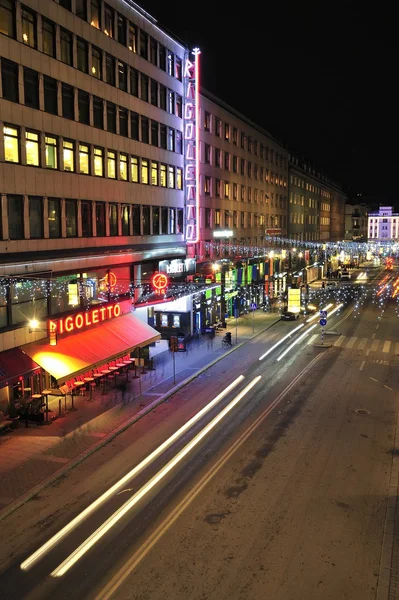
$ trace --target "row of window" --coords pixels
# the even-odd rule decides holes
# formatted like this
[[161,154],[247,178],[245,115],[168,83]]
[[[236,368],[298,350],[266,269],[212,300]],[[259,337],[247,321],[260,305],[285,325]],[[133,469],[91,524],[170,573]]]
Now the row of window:
[[[33,131],[6,124],[3,128],[4,142],[4,155],[5,161],[15,163],[58,170],[114,179],[181,190],[183,189],[183,173],[181,168],[139,157],[72,140],[62,139],[47,133],[43,134]],[[25,161],[21,162],[21,146],[23,142],[24,147]]]
[[[7,195],[8,240],[34,239],[47,239],[87,237],[130,236],[179,234],[183,233],[183,209],[157,206],[132,205],[57,198],[45,198],[37,196],[27,196],[27,205],[22,195]],[[81,223],[81,231],[79,231],[79,223]]]
[[264,204],[279,207],[283,209],[287,207],[286,196],[273,192],[267,193],[263,190],[250,187],[244,185],[240,185],[208,176],[203,176],[201,179],[201,195],[217,198],[231,199],[237,201],[259,204]]
[[[182,82],[182,60],[133,23],[107,5],[104,6],[104,16],[102,20],[101,0],[91,0],[88,5],[85,0],[76,0],[76,14],[82,18],[88,20],[88,8],[90,8],[90,21],[92,26],[103,30],[105,34],[112,38],[116,37],[121,44],[128,47],[133,53],[139,53],[141,57],[150,62],[178,80]],[[42,16],[42,47],[38,49],[38,24],[37,13],[31,9],[21,5],[21,42],[48,55],[58,59],[67,64],[79,68],[79,58],[77,64],[73,64],[73,34],[64,28],[60,27],[60,45],[59,53],[57,57],[56,38],[56,24]],[[0,7],[0,33],[16,39],[16,0],[1,0]],[[91,70],[91,74],[100,78],[98,70]],[[85,41],[78,38],[78,46]],[[115,57],[110,57],[115,61]]]
[[[288,160],[285,156],[257,141],[252,139],[252,137],[241,131],[240,147],[245,150],[282,168],[287,169]],[[212,115],[208,112],[204,111],[203,121],[202,126],[204,131],[208,132],[237,146],[238,144],[238,128],[231,126],[228,122],[223,123],[218,117]]]
[[219,209],[205,208],[203,227],[206,228],[216,228],[220,227],[225,228],[238,228],[236,227],[247,228],[270,227],[286,227],[287,219],[286,215],[269,215],[240,211],[231,211]]
[[290,177],[290,183],[297,186],[307,190],[308,191],[318,194],[330,200],[332,199],[332,194],[329,192],[305,181],[305,180],[301,178],[291,174]]
[[[380,219],[382,218],[378,218],[374,219],[375,224],[382,220]],[[388,219],[384,218],[382,221],[383,223],[387,223],[388,221]],[[396,218],[393,218],[392,221],[394,223],[396,223]],[[369,219],[370,223],[373,223],[373,219],[371,218]],[[398,222],[399,224],[399,220],[398,218]]]
[[[104,100],[98,97],[47,76],[43,76],[43,94],[42,105],[40,92],[41,80],[41,74],[24,66],[23,71],[23,102],[27,106],[69,119],[104,130],[114,133],[181,154],[183,150],[182,132],[174,129],[142,115]],[[18,69],[18,64],[3,58],[1,62],[1,77],[4,99],[16,102],[20,101]],[[61,103],[58,102],[59,90],[61,95]]]
[[208,164],[217,167],[236,173],[238,173],[238,166],[240,163],[240,174],[249,178],[276,185],[286,188],[287,184],[286,178],[279,174],[271,171],[269,175],[269,169],[247,160],[243,158],[239,159],[237,156],[225,151],[223,153],[220,149],[205,143],[203,146],[203,154],[200,159],[204,164]]

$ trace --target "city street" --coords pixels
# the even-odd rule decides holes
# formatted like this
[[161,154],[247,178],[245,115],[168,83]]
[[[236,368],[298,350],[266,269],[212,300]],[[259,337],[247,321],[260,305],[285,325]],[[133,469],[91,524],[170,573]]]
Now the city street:
[[107,445],[96,452],[67,475],[2,522],[0,587],[5,598],[146,599],[242,599],[375,598],[380,577],[388,494],[396,428],[397,408],[399,339],[397,333],[398,306],[384,272],[373,271],[368,280],[357,279],[320,291],[329,316],[322,345],[318,314],[291,322],[280,322],[225,357]]

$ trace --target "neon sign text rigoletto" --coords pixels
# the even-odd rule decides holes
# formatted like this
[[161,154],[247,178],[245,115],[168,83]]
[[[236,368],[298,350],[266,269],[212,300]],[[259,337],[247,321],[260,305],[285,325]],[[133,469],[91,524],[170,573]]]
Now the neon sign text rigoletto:
[[190,61],[187,56],[184,64],[184,90],[185,94],[184,115],[184,151],[185,163],[184,168],[186,220],[185,238],[187,243],[196,243],[199,239],[199,151],[198,147],[199,141],[199,60],[200,50],[196,47],[192,52],[194,56],[194,62]]
[[54,321],[50,320],[49,323],[49,331],[60,334],[76,332],[78,330],[95,325],[112,318],[117,317],[121,314],[121,308],[119,303],[105,306],[88,311],[77,313]]

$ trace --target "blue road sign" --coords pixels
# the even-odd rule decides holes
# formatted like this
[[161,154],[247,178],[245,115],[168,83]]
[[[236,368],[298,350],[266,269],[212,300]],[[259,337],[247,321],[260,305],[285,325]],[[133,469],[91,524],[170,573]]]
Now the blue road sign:
[[235,309],[234,314],[235,318],[239,318],[239,309]]
[[327,322],[327,320],[325,319],[320,319],[320,321],[319,322],[322,327],[326,326]]
[[256,310],[257,308],[257,307],[256,303],[252,302],[250,306],[252,310]]
[[327,311],[325,310],[320,310],[319,313],[320,318],[322,319],[326,319],[327,317]]

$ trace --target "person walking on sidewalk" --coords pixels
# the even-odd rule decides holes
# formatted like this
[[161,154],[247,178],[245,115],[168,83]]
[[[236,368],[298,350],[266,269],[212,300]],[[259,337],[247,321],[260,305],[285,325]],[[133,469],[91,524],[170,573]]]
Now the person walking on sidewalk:
[[[121,392],[121,396],[123,404],[126,404],[128,400],[129,399],[126,399],[127,386],[127,382],[124,380],[118,384],[117,389],[118,390]],[[117,394],[116,392],[115,399],[116,401]]]

